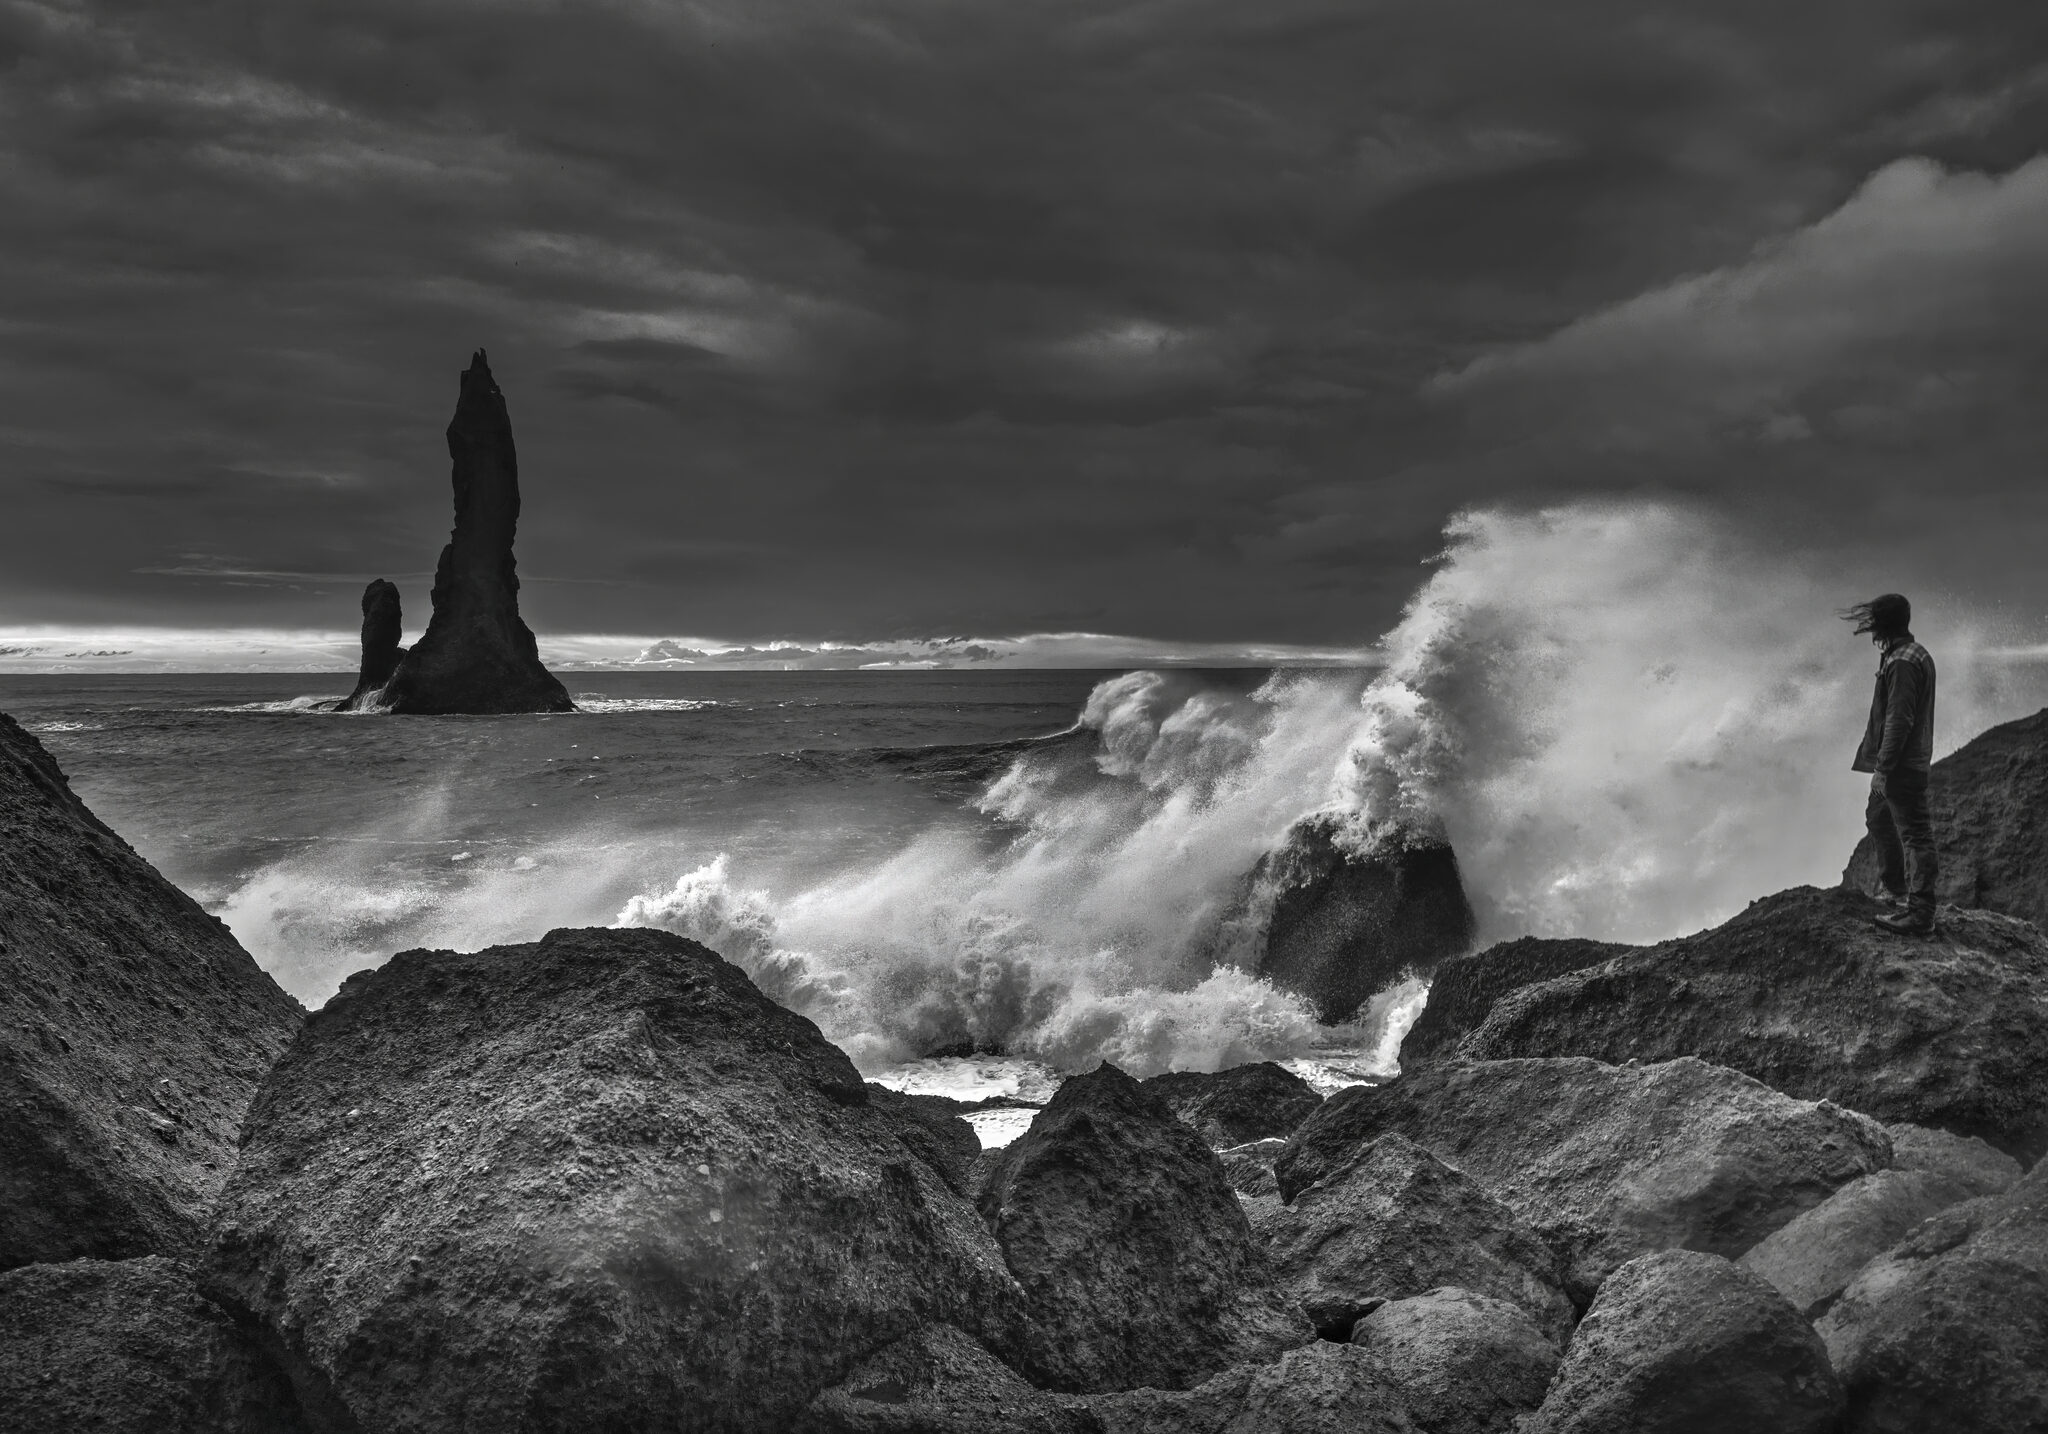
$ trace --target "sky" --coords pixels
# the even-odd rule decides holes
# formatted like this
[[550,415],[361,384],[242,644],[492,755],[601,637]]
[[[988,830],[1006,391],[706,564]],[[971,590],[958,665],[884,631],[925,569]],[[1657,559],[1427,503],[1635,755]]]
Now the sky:
[[1953,597],[2007,616],[2021,640],[2048,637],[2048,7],[2031,0],[873,0],[242,0],[0,0],[0,636],[63,642],[152,626],[234,645],[250,630],[345,640],[370,577],[397,581],[416,633],[451,510],[443,433],[470,350],[484,345],[508,399],[522,462],[521,601],[545,644],[591,633],[750,644],[1118,634],[1165,651],[1316,654],[1363,645],[1394,622],[1459,510],[1640,497],[1705,506],[1786,562],[1840,576],[1845,603],[1873,585]]

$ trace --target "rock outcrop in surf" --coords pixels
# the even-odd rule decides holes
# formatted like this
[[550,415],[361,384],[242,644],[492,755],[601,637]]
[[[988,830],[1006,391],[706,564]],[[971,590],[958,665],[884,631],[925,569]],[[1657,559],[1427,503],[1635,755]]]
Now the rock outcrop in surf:
[[74,796],[62,771],[33,735],[0,714],[0,1269],[36,1262],[190,1253],[236,1153],[237,1129],[260,1080],[299,1027],[304,1014],[213,916],[156,872]]
[[520,509],[517,461],[506,404],[480,348],[461,377],[459,404],[447,430],[455,505],[455,527],[437,565],[429,627],[392,673],[379,704],[394,712],[424,714],[488,714],[573,711],[574,706],[562,685],[540,662],[534,636],[519,615],[513,546]]
[[399,589],[387,579],[376,579],[366,586],[362,599],[361,653],[358,682],[342,706],[344,710],[364,710],[379,705],[383,690],[408,650],[399,644],[402,633],[402,610]]

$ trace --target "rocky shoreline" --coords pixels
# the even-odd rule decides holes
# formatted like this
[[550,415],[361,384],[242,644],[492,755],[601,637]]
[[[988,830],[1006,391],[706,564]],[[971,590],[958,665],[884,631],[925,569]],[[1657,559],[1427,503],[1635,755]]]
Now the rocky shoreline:
[[1274,1066],[1136,1081],[1110,1066],[1068,1080],[1010,1147],[985,1152],[951,1103],[871,1087],[837,1048],[710,949],[655,930],[569,930],[481,952],[405,951],[307,1017],[217,924],[90,815],[32,736],[0,719],[0,1428],[129,1431],[862,1431],[866,1434],[1335,1434],[2039,1433],[2048,1411],[2048,952],[2028,875],[2048,868],[2038,809],[1977,789],[2048,760],[2048,722],[2010,723],[1936,768],[1946,845],[1978,851],[1985,901],[1949,906],[1930,940],[1882,937],[1857,890],[1779,892],[1714,930],[1649,948],[1527,941],[1443,960],[1398,1080],[1322,1098]]

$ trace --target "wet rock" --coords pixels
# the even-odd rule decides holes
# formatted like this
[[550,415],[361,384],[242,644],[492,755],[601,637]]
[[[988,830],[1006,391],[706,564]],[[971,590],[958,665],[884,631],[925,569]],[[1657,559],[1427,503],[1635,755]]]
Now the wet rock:
[[2005,1195],[1967,1201],[1933,1217],[1861,1271],[1816,1326],[1848,1392],[1849,1434],[1913,1434],[1936,1429],[1948,1434],[2035,1434],[2048,1426],[2048,1199],[2048,1165],[2038,1165]]
[[1563,1346],[1575,1312],[1562,1287],[1558,1255],[1515,1212],[1472,1179],[1397,1132],[1371,1140],[1323,1179],[1296,1194],[1288,1206],[1262,1214],[1256,1230],[1280,1282],[1327,1338],[1341,1338],[1371,1299],[1405,1300],[1441,1286],[1459,1286],[1525,1309],[1553,1346]]
[[1672,1249],[1644,1256],[1617,1269],[1602,1286],[1539,1410],[1522,1424],[1522,1434],[1727,1434],[1737,1430],[1771,1434],[1832,1434],[1843,1412],[1843,1393],[1815,1331],[1768,1284],[1714,1255]]
[[1872,926],[1876,905],[1852,892],[1798,888],[1764,899],[1721,927],[1509,993],[1460,1049],[1473,1058],[1582,1055],[1609,1061],[1657,1061],[1688,1053],[1744,1072],[1789,1095],[1834,1101],[1886,1121],[1905,1121],[1977,1137],[2029,1161],[2048,1148],[2048,937],[2022,920],[1975,911],[1947,911],[1933,939],[1899,938]]
[[[2030,717],[1991,728],[1931,767],[1928,802],[1940,861],[1937,895],[1942,902],[2018,916],[2048,931],[2048,779],[2048,709]],[[1869,893],[1877,888],[1880,867],[1868,836],[1859,841],[1844,872],[1844,885]]]
[[0,1274],[0,1425],[16,1431],[100,1431],[104,1434],[296,1434],[307,1427],[287,1380],[263,1359],[256,1336],[198,1291],[186,1266],[163,1256],[113,1262],[88,1259],[30,1265]]
[[1208,1145],[1136,1081],[1107,1063],[1092,1073],[1067,1080],[1022,1135],[993,1160],[976,1202],[1026,1294],[1037,1326],[1024,1369],[1040,1384],[1077,1392],[1100,1392],[1146,1385],[1183,1389],[1234,1363],[1259,1361],[1314,1337],[1304,1319],[1278,1296],[1236,1197]]
[[1432,977],[1426,1007],[1403,1039],[1399,1057],[1404,1068],[1414,1068],[1436,1058],[1454,1055],[1460,1040],[1483,1023],[1499,997],[1528,985],[1596,965],[1641,948],[1575,938],[1557,939],[1526,937],[1441,961]]
[[1357,1322],[1349,1343],[1366,1350],[1400,1394],[1406,1413],[1423,1434],[1508,1434],[1519,1415],[1539,1407],[1560,1360],[1559,1348],[1521,1306],[1452,1286],[1382,1304]]
[[1936,1172],[1892,1170],[1877,1172],[1848,1183],[1821,1204],[1765,1238],[1739,1260],[1741,1267],[1763,1277],[1810,1320],[1822,1313],[1868,1262],[1883,1252],[1931,1216],[1974,1195],[1964,1184]]
[[949,1190],[897,1117],[876,1108],[853,1065],[806,1020],[771,1003],[738,969],[692,941],[644,929],[556,931],[537,943],[467,953],[412,951],[346,982],[272,1072],[250,1112],[243,1158],[223,1195],[204,1282],[275,1333],[298,1388],[325,1390],[361,1429],[780,1431],[881,1347],[931,1324],[950,1324],[999,1350],[1017,1336],[1022,1297],[972,1207]]
[[1885,1127],[1894,1147],[1893,1170],[1936,1173],[1963,1186],[1971,1197],[2004,1193],[2021,1178],[2023,1171],[2017,1160],[1974,1137],[1965,1137],[1902,1122]]
[[1240,1195],[1251,1197],[1278,1196],[1278,1187],[1273,1172],[1273,1164],[1287,1143],[1283,1138],[1271,1137],[1218,1151],[1217,1156],[1227,1181]]
[[1443,960],[1470,948],[1476,928],[1452,849],[1436,835],[1392,830],[1366,840],[1343,818],[1325,814],[1303,819],[1291,827],[1279,848],[1262,857],[1249,878],[1237,910],[1225,921],[1219,943],[1220,956],[1307,998],[1325,1024],[1351,1019],[1368,999],[1410,975],[1427,975]]
[[1321,1104],[1322,1097],[1303,1079],[1273,1062],[1258,1062],[1212,1073],[1172,1072],[1143,1081],[1144,1088],[1162,1100],[1177,1117],[1195,1129],[1213,1148],[1230,1148],[1271,1137],[1286,1137]]
[[1875,1121],[1828,1104],[1795,1100],[1735,1072],[1688,1058],[1640,1068],[1577,1059],[1444,1062],[1381,1086],[1340,1090],[1297,1131],[1275,1166],[1282,1195],[1290,1199],[1343,1166],[1367,1142],[1397,1131],[1472,1178],[1507,1205],[1563,1256],[1566,1291],[1582,1305],[1611,1270],[1642,1253],[1674,1246],[1736,1257],[1847,1182],[1890,1165],[1890,1142]]
[[520,510],[517,461],[506,405],[481,349],[461,377],[459,403],[447,431],[455,504],[455,526],[438,562],[432,594],[432,616],[424,634],[397,666],[383,690],[381,705],[394,712],[426,714],[560,712],[575,710],[565,688],[541,665],[534,636],[519,615],[513,547]]
[[1407,1415],[1400,1392],[1368,1352],[1345,1344],[1320,1341],[1284,1354],[1274,1364],[1237,1366],[1188,1391],[1173,1392],[1149,1389],[1092,1398],[1089,1403],[1101,1419],[1106,1434],[1314,1434],[1426,1434]]
[[368,584],[362,596],[361,654],[358,680],[352,692],[342,705],[345,710],[363,710],[378,705],[383,689],[407,651],[399,642],[402,632],[402,616],[400,592],[389,580],[377,579]]
[[88,811],[37,739],[0,714],[0,1268],[90,1256],[110,1259],[191,1252],[236,1150],[236,1130],[259,1081],[298,1028],[304,1014],[219,924]]
[[1081,1397],[1050,1393],[1032,1387],[972,1338],[949,1326],[933,1326],[896,1342],[873,1356],[839,1386],[820,1396],[810,1407],[804,1428],[820,1434],[1100,1434],[1102,1422]]

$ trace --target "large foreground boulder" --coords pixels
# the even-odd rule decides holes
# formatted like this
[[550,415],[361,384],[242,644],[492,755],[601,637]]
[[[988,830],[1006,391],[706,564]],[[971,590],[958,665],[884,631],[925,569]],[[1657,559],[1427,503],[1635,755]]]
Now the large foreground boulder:
[[643,929],[555,931],[538,943],[468,953],[412,951],[348,980],[272,1072],[250,1112],[242,1160],[223,1195],[205,1279],[210,1290],[273,1331],[297,1386],[332,1400],[362,1429],[779,1431],[872,1353],[928,1324],[949,1324],[999,1350],[1016,1339],[1021,1296],[977,1216],[929,1164],[929,1142],[874,1104],[853,1065],[806,1020],[769,1002],[739,968],[681,937]]
[[1047,1386],[1079,1393],[1138,1387],[1185,1388],[1234,1363],[1261,1362],[1314,1337],[1304,1317],[1278,1294],[1238,1200],[1206,1142],[1127,1074],[1108,1064],[1065,1082],[1024,1133],[993,1159],[976,1202],[1028,1298],[1037,1324],[1025,1370]]
[[1838,1102],[1886,1121],[1906,1121],[1983,1139],[2028,1161],[2048,1150],[2048,937],[2024,921],[1984,912],[1947,911],[1932,939],[1901,938],[1873,927],[1874,903],[1852,892],[1798,888],[1762,900],[1720,927],[1502,996],[1460,1051],[1476,1059],[1578,1055],[1609,1061],[1658,1061],[1688,1054],[1742,1071],[1790,1095]]
[[461,377],[459,403],[447,431],[455,505],[454,528],[438,562],[431,596],[432,616],[424,634],[401,660],[384,688],[378,705],[399,713],[481,714],[573,711],[574,706],[562,684],[540,663],[535,638],[519,614],[513,548],[520,508],[517,459],[506,404],[481,349]]
[[350,695],[342,704],[343,710],[356,711],[369,709],[380,703],[383,690],[408,650],[399,644],[402,633],[402,604],[398,588],[388,580],[376,579],[367,585],[362,597],[361,651],[358,680]]
[[1321,1104],[1322,1097],[1303,1079],[1273,1062],[1255,1062],[1212,1073],[1170,1072],[1143,1081],[1144,1089],[1161,1099],[1176,1116],[1196,1130],[1214,1148],[1225,1149],[1268,1138],[1287,1136]]
[[1424,1434],[1509,1434],[1521,1414],[1539,1407],[1560,1361],[1560,1348],[1520,1306],[1460,1288],[1446,1287],[1380,1305],[1356,1324],[1349,1343],[1366,1350],[1400,1394],[1405,1412]]
[[289,1383],[261,1355],[258,1337],[198,1291],[187,1266],[159,1255],[118,1262],[91,1260],[24,1266],[0,1275],[0,1427],[23,1434],[296,1434],[306,1427]]
[[1255,1229],[1280,1282],[1327,1338],[1343,1338],[1364,1309],[1374,1300],[1403,1300],[1441,1286],[1457,1286],[1519,1306],[1559,1348],[1568,1336],[1575,1312],[1562,1287],[1558,1255],[1506,1204],[1402,1134],[1389,1132],[1365,1144],[1353,1157],[1275,1211],[1261,1211]]
[[79,802],[56,763],[33,736],[0,714],[0,1268],[86,1256],[114,1259],[195,1249],[208,1211],[235,1157],[237,1128],[257,1084],[299,1027],[304,1014],[216,920],[161,876]]
[[1402,1041],[1399,1058],[1404,1069],[1416,1068],[1430,1060],[1453,1055],[1463,1038],[1483,1023],[1499,998],[1522,987],[1599,964],[1641,948],[1578,938],[1553,939],[1525,937],[1440,962],[1430,982],[1426,1006]]
[[1221,959],[1243,966],[1312,1002],[1319,1020],[1332,1025],[1352,1018],[1369,998],[1411,975],[1426,976],[1443,960],[1470,948],[1477,927],[1452,849],[1437,835],[1392,827],[1367,833],[1341,815],[1319,814],[1294,823],[1278,848],[1262,857],[1248,879],[1236,910],[1225,920],[1218,947]]
[[1818,1329],[1848,1392],[1850,1434],[2037,1434],[2048,1427],[2048,1165],[2038,1165],[2005,1195],[1968,1201],[1935,1216],[1865,1268],[1819,1322]]
[[1290,1200],[1339,1169],[1370,1141],[1396,1131],[1467,1174],[1517,1213],[1563,1257],[1566,1289],[1582,1304],[1611,1270],[1640,1254],[1675,1246],[1735,1257],[1849,1181],[1890,1165],[1892,1148],[1882,1126],[1852,1111],[1791,1098],[1730,1070],[1688,1058],[1640,1068],[1579,1059],[1445,1062],[1381,1086],[1341,1090],[1299,1129],[1275,1165],[1281,1195]]
[[[1937,896],[1942,902],[2014,915],[2048,930],[2048,709],[2033,716],[1989,729],[1932,766],[1928,801],[1940,860]],[[1866,893],[1876,890],[1880,869],[1873,844],[1867,836],[1858,842],[1844,874],[1844,884]]]
[[1833,1434],[1843,1413],[1843,1393],[1815,1331],[1766,1283],[1713,1255],[1675,1250],[1646,1255],[1620,1268],[1602,1286],[1539,1410],[1520,1426],[1524,1434]]

